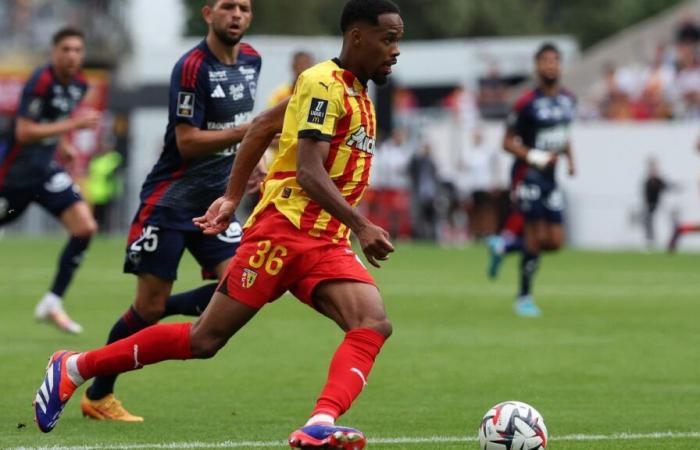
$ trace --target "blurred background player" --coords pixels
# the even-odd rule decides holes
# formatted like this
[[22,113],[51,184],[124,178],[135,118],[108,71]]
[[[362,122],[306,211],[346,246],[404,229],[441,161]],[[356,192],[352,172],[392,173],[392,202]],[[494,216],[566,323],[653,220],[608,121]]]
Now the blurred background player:
[[522,179],[516,187],[517,208],[524,218],[524,239],[520,269],[520,287],[515,306],[516,314],[533,318],[542,314],[532,297],[532,282],[539,265],[539,255],[541,251],[557,251],[564,243],[563,215],[564,198],[556,183],[555,174],[556,164],[560,154],[566,158],[570,175],[574,175],[575,169],[569,134],[569,128],[575,113],[575,98],[559,84],[561,73],[560,52],[554,45],[547,43],[540,47],[535,56],[536,72],[539,79],[538,87],[524,94],[516,103],[508,119],[504,148],[516,157],[514,173],[522,172]]
[[[156,325],[103,348],[79,354],[61,351],[54,354],[47,370],[47,379],[35,398],[36,422],[44,433],[52,430],[71,395],[83,381],[97,375],[123,372],[165,360],[211,357],[267,303],[275,300],[289,290],[302,301],[336,322],[346,335],[331,361],[328,379],[307,424],[290,435],[289,444],[294,448],[362,449],[367,441],[359,430],[335,426],[336,419],[346,412],[364,388],[375,360],[392,329],[373,278],[349,246],[349,233],[354,232],[369,262],[377,267],[393,250],[388,233],[361,215],[355,207],[367,188],[376,136],[376,115],[367,87],[370,79],[381,85],[386,82],[399,55],[398,43],[403,34],[403,23],[397,6],[388,0],[349,0],[342,13],[343,47],[339,58],[326,61],[304,73],[286,110],[283,103],[270,111],[249,130],[231,174],[226,194],[213,203],[205,215],[194,220],[210,235],[225,229],[245,191],[246,180],[284,120],[281,152],[264,183],[262,199],[248,223],[247,233],[219,288],[198,323],[189,323]],[[266,117],[272,116],[273,127],[266,124]]]
[[66,134],[75,130],[97,127],[101,115],[92,111],[71,117],[88,90],[87,82],[81,71],[85,52],[84,36],[81,30],[64,27],[54,35],[51,63],[35,70],[24,87],[11,135],[0,143],[0,227],[19,218],[32,202],[37,203],[59,220],[71,236],[58,261],[58,269],[51,287],[35,308],[35,318],[53,322],[59,329],[71,333],[82,333],[82,327],[67,315],[63,306],[63,298],[97,228],[96,223],[87,204],[81,197],[77,186],[56,160],[56,152],[63,164],[70,165],[76,156],[76,151],[66,138]]
[[[211,202],[223,193],[238,144],[243,139],[254,105],[254,99],[262,59],[252,47],[240,42],[252,19],[251,0],[208,0],[201,11],[209,29],[207,37],[178,61],[171,75],[169,119],[162,154],[143,184],[141,195],[141,204],[132,224],[128,239],[124,272],[138,275],[136,296],[133,304],[111,329],[108,343],[115,342],[159,321],[162,317],[177,314],[197,316],[204,310],[216,288],[215,283],[169,297],[183,252],[186,248],[202,267],[204,278],[219,279],[238,246],[242,233],[239,223],[234,218],[229,228],[214,236],[206,236],[192,224],[192,218],[203,214]],[[116,374],[96,378],[81,401],[82,414],[99,420],[142,421],[141,417],[130,414],[113,395]]]

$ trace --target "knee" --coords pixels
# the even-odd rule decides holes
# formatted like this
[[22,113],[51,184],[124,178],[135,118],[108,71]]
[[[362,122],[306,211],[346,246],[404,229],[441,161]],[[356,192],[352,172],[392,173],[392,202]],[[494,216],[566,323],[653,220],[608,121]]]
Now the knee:
[[162,317],[165,311],[165,302],[167,296],[159,295],[149,296],[148,299],[138,297],[134,304],[134,308],[139,315],[146,321],[152,323],[158,322]]
[[382,335],[386,340],[392,335],[393,331],[393,324],[385,317],[381,319],[375,319],[367,322],[363,328],[368,328],[373,330]]
[[202,332],[195,326],[192,330],[190,338],[191,351],[193,358],[202,359],[209,359],[216,355],[221,348],[225,345],[226,340],[213,335]]
[[72,236],[76,238],[88,239],[94,236],[97,232],[98,228],[97,223],[93,220],[89,220],[91,221],[86,221],[78,226],[76,229],[72,230]]

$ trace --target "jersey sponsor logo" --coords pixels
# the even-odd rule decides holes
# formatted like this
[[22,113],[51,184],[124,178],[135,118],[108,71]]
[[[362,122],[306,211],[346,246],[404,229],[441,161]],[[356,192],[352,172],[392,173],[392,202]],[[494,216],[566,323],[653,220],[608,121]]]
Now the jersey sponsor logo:
[[349,147],[353,147],[361,151],[372,154],[374,153],[376,142],[375,138],[368,135],[363,124],[359,130],[352,135],[350,137],[346,143]]
[[540,130],[537,134],[535,146],[539,149],[552,152],[562,152],[566,150],[570,140],[570,131],[568,125],[561,125],[553,127],[547,128]]
[[256,280],[257,276],[257,272],[247,268],[245,268],[242,273],[241,282],[242,287],[247,289],[252,287]]
[[254,79],[258,71],[254,68],[249,68],[245,66],[241,66],[240,68],[239,66],[239,72],[244,76],[246,81],[249,81]]
[[229,95],[232,97],[233,101],[237,101],[242,99],[244,96],[244,92],[245,86],[241,83],[236,84],[238,85],[231,85],[229,88]]
[[212,82],[219,82],[228,81],[228,76],[226,72],[226,71],[221,70],[223,71],[209,71],[209,80]]
[[327,92],[329,89],[329,85],[328,85],[324,83],[319,81],[319,84],[326,89]]
[[312,98],[308,116],[307,121],[309,123],[322,125],[324,123],[328,105],[328,101],[326,100],[316,98]]
[[226,95],[221,85],[217,84],[216,88],[214,90],[211,95],[211,98],[226,98]]
[[82,90],[78,87],[72,85],[68,87],[68,94],[76,101],[80,99],[82,95]]
[[238,243],[241,241],[243,233],[241,225],[237,222],[232,222],[228,228],[223,232],[217,235],[217,238],[223,242],[233,244]]
[[54,193],[58,193],[64,191],[69,188],[73,186],[73,180],[66,172],[60,172],[53,175],[49,181],[44,184],[44,189],[49,192]]
[[177,113],[177,117],[191,118],[194,116],[194,112],[195,94],[190,92],[178,92]]

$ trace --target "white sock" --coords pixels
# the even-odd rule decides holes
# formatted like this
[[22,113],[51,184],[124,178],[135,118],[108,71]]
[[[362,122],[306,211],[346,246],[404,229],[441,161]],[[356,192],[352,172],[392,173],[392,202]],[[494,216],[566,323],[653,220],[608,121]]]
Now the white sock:
[[332,416],[325,414],[317,414],[313,416],[307,421],[306,426],[317,424],[328,424],[335,425],[335,420]]
[[41,301],[41,303],[51,307],[62,302],[62,298],[58,296],[52,292],[47,292],[43,297]]
[[81,354],[75,354],[70,356],[69,356],[66,362],[67,375],[76,386],[82,385],[85,381],[78,369],[77,363],[78,359]]

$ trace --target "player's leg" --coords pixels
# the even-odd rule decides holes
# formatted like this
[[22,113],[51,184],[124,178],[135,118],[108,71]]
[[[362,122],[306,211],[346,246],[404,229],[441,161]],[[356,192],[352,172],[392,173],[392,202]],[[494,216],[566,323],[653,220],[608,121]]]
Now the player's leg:
[[[112,327],[106,344],[111,344],[134,334],[143,329],[156,323],[162,317],[166,300],[170,295],[174,281],[177,277],[177,270],[184,248],[184,234],[177,230],[172,230],[154,225],[145,225],[138,219],[141,214],[140,210],[132,226],[126,249],[127,253],[123,271],[137,275],[137,287],[133,304],[117,320]],[[99,420],[112,420],[132,422],[142,421],[144,418],[130,414],[113,395],[117,374],[96,377],[91,386],[86,390],[81,402],[81,409],[84,416]]]
[[522,251],[523,247],[524,219],[523,215],[518,211],[514,209],[509,215],[500,234],[489,236],[486,241],[489,252],[489,263],[487,271],[489,278],[494,279],[497,277],[504,258],[508,254]]
[[547,232],[548,230],[546,222],[542,220],[530,220],[525,225],[524,237],[525,244],[521,254],[520,266],[519,287],[518,295],[514,307],[516,314],[525,317],[536,317],[542,314],[535,302],[532,293],[532,287],[535,275],[539,267],[539,257],[541,249],[541,243],[547,239]]
[[375,285],[349,280],[334,280],[320,283],[313,293],[314,304],[318,311],[335,321],[346,334],[331,360],[327,380],[309,420],[306,425],[293,433],[289,440],[291,446],[301,448],[323,448],[327,444],[336,449],[338,445],[365,442],[364,434],[355,429],[335,426],[336,419],[348,410],[353,402],[365,387],[376,358],[386,340],[392,334],[392,326],[386,315],[382,299]]
[[[225,271],[240,243],[242,236],[242,227],[234,220],[226,231],[216,236],[207,236],[198,231],[187,233],[186,242],[186,247],[201,266],[204,279],[222,279]],[[163,317],[175,315],[198,316],[205,310],[217,287],[217,283],[213,283],[170,296],[166,301]]]
[[106,376],[138,369],[148,365],[167,360],[184,360],[196,358],[210,358],[244,325],[253,317],[258,310],[235,301],[223,294],[217,293],[205,312],[197,323],[163,324],[148,327],[133,335],[98,349],[81,353],[61,351],[54,353],[49,362],[45,379],[35,397],[35,419],[42,432],[49,432],[54,428],[65,405],[79,386],[89,379],[98,376]]
[[[62,330],[71,333],[82,333],[82,327],[68,317],[63,307],[63,298],[80,265],[89,246],[92,236],[97,232],[97,224],[87,203],[83,201],[69,176],[63,172],[56,172],[37,194],[37,202],[58,218],[69,234],[69,238],[59,258],[57,271],[50,289],[37,305],[35,309],[35,315],[37,319],[51,321]],[[61,189],[66,183],[68,188]]]

